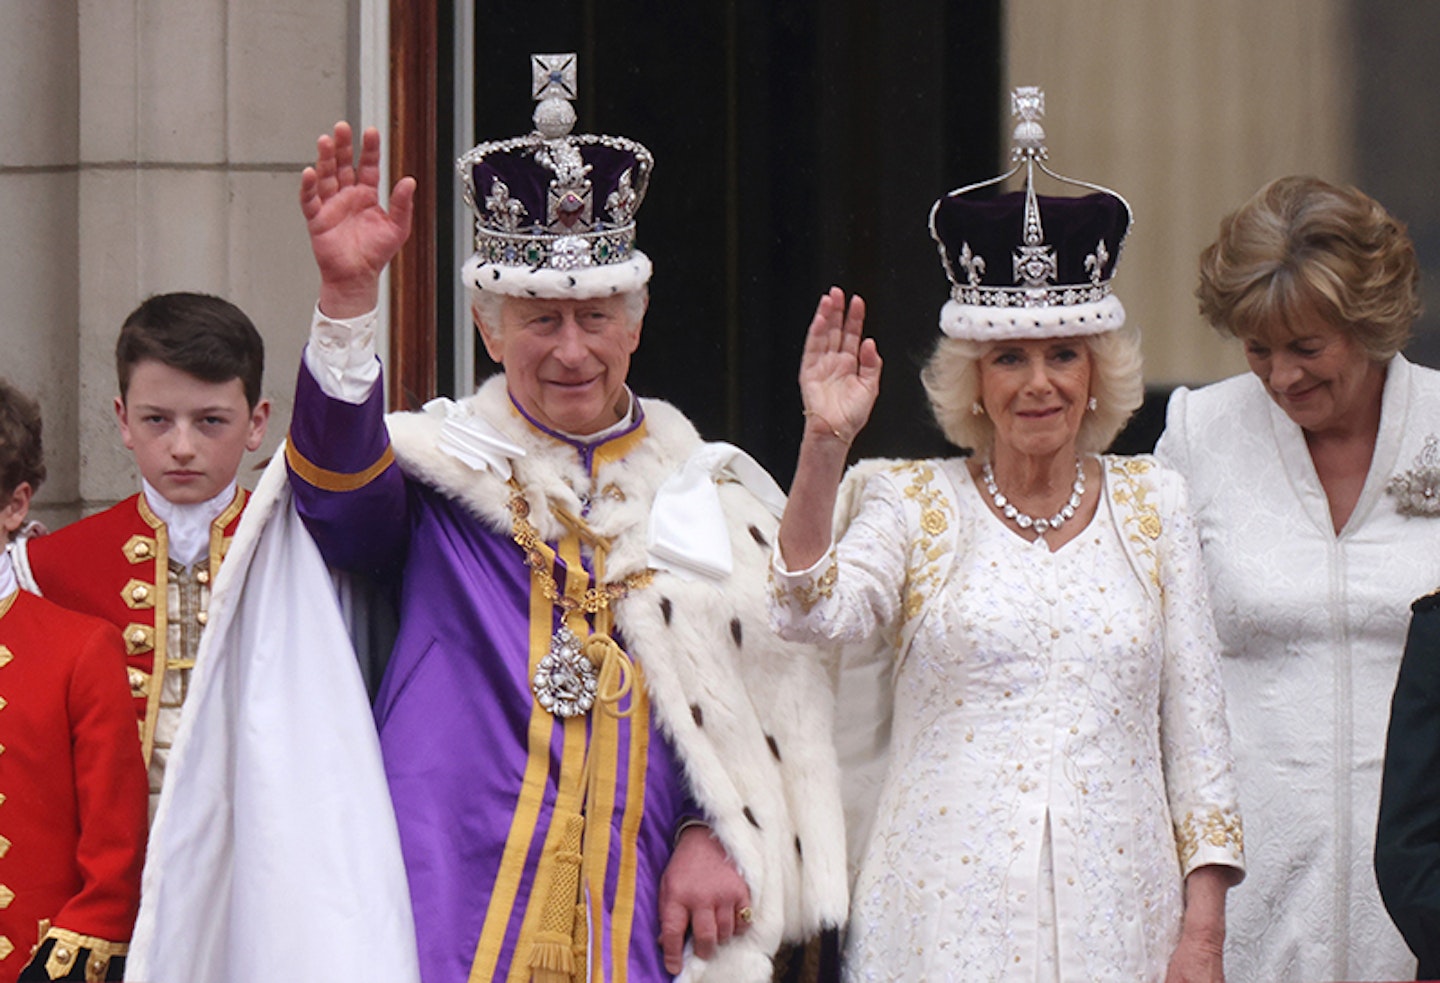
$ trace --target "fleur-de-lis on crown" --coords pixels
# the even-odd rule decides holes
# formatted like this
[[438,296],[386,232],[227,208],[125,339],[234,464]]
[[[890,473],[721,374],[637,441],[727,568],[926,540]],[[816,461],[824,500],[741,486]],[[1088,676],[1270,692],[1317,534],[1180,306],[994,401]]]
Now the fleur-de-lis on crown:
[[978,286],[986,268],[985,260],[972,252],[967,241],[962,243],[962,247],[959,257],[959,263],[966,273],[967,279],[970,286]]
[[519,200],[512,198],[508,186],[497,178],[492,185],[490,194],[485,197],[484,202],[485,207],[490,216],[495,227],[510,232],[516,231],[519,227],[521,217],[527,212]]
[[1103,275],[1104,266],[1109,261],[1109,254],[1102,239],[1097,244],[1095,252],[1086,256],[1084,265],[1090,276],[1092,283],[1098,286]]
[[638,201],[632,185],[631,170],[627,168],[619,178],[616,189],[606,198],[606,209],[614,224],[623,225],[632,221]]

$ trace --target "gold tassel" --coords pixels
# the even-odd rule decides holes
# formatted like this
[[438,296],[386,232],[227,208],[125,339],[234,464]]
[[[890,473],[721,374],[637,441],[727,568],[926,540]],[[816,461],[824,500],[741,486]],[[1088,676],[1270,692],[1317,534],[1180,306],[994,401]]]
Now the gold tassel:
[[579,893],[582,855],[581,849],[585,817],[571,813],[563,816],[557,815],[555,821],[564,823],[563,830],[556,845],[551,883],[540,914],[539,927],[532,941],[529,963],[535,983],[566,983],[583,978],[584,959],[579,960],[580,976],[576,975],[577,963],[574,952],[575,919],[573,913]]

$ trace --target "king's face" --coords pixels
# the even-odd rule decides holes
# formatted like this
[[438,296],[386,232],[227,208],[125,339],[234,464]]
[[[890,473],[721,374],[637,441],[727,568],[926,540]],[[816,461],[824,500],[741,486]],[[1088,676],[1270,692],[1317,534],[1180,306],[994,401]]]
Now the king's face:
[[641,325],[622,296],[583,300],[530,298],[507,298],[502,306],[499,329],[481,323],[482,338],[491,357],[503,366],[510,394],[533,419],[553,430],[584,437],[617,423],[629,408],[625,385],[631,357],[638,346]]

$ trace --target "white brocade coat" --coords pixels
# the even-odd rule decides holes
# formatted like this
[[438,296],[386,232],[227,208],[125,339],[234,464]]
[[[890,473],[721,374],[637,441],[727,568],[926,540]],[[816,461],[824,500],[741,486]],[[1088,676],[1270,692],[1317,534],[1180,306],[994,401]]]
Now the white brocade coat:
[[1229,897],[1226,969],[1234,981],[1413,980],[1416,963],[1381,905],[1373,871],[1372,857],[1388,712],[1414,598],[1440,585],[1440,517],[1402,516],[1386,486],[1393,475],[1414,469],[1427,440],[1440,433],[1440,374],[1395,357],[1387,370],[1379,432],[1369,471],[1354,513],[1338,535],[1300,428],[1269,398],[1256,376],[1245,374],[1193,392],[1181,388],[1173,394],[1157,455],[1188,478],[1222,647],[1222,666],[1245,820],[1249,876]]
[[[1183,875],[1203,863],[1241,867],[1242,848],[1214,636],[1194,532],[1178,477],[1143,458],[1102,458],[1102,501],[1088,527],[1056,552],[1024,540],[990,511],[961,459],[904,462],[872,473],[839,546],[806,572],[772,569],[774,624],[786,638],[856,642],[879,634],[882,685],[893,685],[886,766],[872,797],[875,813],[860,859],[847,943],[846,974],[849,980],[1161,980],[1180,931]],[[840,730],[868,730],[860,720],[842,717]]]

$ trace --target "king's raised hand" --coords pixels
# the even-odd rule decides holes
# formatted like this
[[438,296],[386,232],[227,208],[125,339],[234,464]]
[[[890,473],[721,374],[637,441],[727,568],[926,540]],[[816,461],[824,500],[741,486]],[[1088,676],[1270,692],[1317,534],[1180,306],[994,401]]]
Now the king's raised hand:
[[806,418],[805,439],[840,440],[849,444],[867,422],[878,394],[882,362],[873,339],[863,337],[865,303],[858,295],[852,296],[847,308],[844,293],[836,286],[821,296],[807,334],[799,378]]
[[391,191],[388,211],[380,201],[380,135],[374,127],[363,131],[358,159],[355,155],[351,127],[343,121],[336,124],[332,133],[318,138],[316,163],[303,172],[299,199],[321,279],[320,308],[329,317],[344,318],[366,313],[377,305],[380,274],[408,238],[411,229],[415,180],[407,175]]

